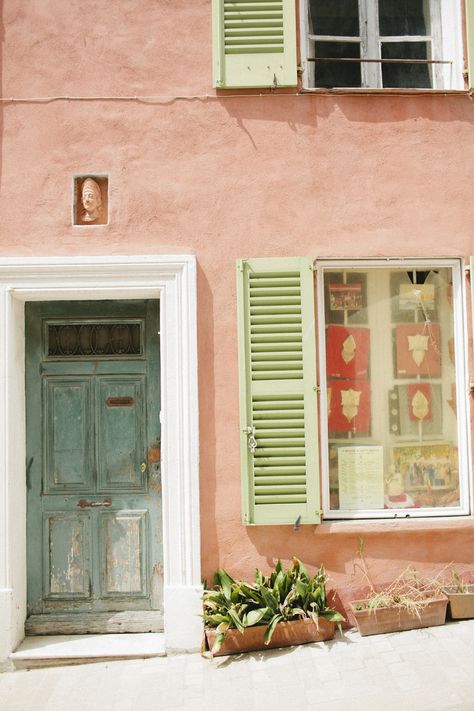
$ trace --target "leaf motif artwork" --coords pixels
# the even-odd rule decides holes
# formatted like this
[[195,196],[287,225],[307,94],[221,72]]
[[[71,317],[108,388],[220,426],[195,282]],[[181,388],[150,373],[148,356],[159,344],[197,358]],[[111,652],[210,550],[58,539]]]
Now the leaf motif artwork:
[[427,422],[432,420],[432,411],[433,397],[432,386],[427,383],[412,383],[407,386],[407,402],[409,413],[409,417],[412,422]]
[[412,357],[417,366],[420,367],[425,358],[428,347],[428,341],[429,337],[427,335],[417,334],[413,336],[408,336],[408,350],[412,353]]
[[400,324],[396,326],[395,333],[396,357],[396,376],[422,376],[437,377],[441,375],[441,350],[440,327],[439,323],[425,322],[415,324]]
[[356,351],[357,346],[354,338],[352,334],[344,340],[343,345],[341,352],[341,356],[346,364],[350,363],[355,357]]
[[350,422],[355,418],[358,413],[361,395],[361,391],[358,391],[351,389],[347,390],[342,390],[340,394],[341,398],[342,412],[346,419]]
[[367,379],[369,375],[370,332],[368,328],[332,325],[327,328],[326,341],[326,371],[328,378]]
[[424,394],[418,389],[412,399],[411,402],[412,411],[415,417],[421,421],[425,419],[429,413],[429,404],[428,400]]
[[371,427],[371,403],[370,382],[366,380],[334,380],[329,380],[328,387],[331,392],[328,407],[328,428],[330,433],[350,433],[369,434]]

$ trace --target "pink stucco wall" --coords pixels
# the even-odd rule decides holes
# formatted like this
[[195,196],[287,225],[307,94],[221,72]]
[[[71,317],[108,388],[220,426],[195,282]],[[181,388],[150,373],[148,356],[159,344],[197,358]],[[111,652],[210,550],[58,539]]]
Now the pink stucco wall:
[[[371,524],[327,523],[293,532],[290,527],[245,528],[241,525],[235,283],[235,259],[243,257],[298,255],[321,256],[468,256],[473,252],[474,102],[466,95],[296,95],[288,89],[284,95],[217,95],[211,85],[211,0],[117,0],[113,2],[46,0],[3,0],[2,95],[23,100],[4,103],[1,121],[1,220],[0,255],[97,255],[101,254],[194,253],[198,261],[198,297],[202,546],[203,573],[208,579],[220,564],[239,576],[250,576],[255,566],[266,567],[276,557],[298,556],[311,566],[323,560],[337,583],[349,581],[359,535],[364,535],[377,576],[386,577],[406,561],[435,567],[453,560],[474,565],[474,521],[388,522]],[[71,226],[72,175],[108,173],[110,224],[98,228]],[[75,97],[45,102],[45,97]]]

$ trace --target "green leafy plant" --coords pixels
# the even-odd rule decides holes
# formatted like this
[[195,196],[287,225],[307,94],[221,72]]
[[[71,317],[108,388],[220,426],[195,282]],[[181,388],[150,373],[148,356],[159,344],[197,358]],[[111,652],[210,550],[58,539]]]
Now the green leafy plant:
[[344,619],[342,615],[328,605],[326,593],[327,574],[322,564],[315,576],[311,577],[299,559],[294,558],[290,567],[286,571],[279,560],[270,575],[266,576],[257,568],[254,584],[235,580],[223,569],[218,570],[214,577],[214,589],[204,591],[203,600],[204,611],[203,616],[206,625],[216,629],[216,639],[211,652],[215,653],[222,647],[228,630],[234,628],[243,633],[246,628],[258,625],[266,625],[265,644],[269,644],[277,623],[285,621],[309,618],[317,625],[319,616],[334,622],[339,626]]

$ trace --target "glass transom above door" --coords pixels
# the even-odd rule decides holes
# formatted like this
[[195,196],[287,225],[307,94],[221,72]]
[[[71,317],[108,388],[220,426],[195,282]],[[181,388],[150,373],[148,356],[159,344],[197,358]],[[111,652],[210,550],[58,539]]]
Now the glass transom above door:
[[144,358],[144,322],[140,320],[118,320],[98,319],[85,321],[47,320],[44,324],[44,358],[50,360],[63,360],[119,358]]

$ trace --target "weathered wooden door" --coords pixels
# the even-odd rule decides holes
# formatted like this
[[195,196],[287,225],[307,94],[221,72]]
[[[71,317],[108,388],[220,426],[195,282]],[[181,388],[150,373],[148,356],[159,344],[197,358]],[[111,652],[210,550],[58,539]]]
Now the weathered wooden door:
[[[159,628],[160,615],[147,612],[162,607],[162,540],[160,467],[159,310],[157,301],[31,303],[26,306],[27,473],[28,609],[31,622],[29,632],[42,631],[133,631]],[[119,626],[109,627],[110,618],[120,619]]]

